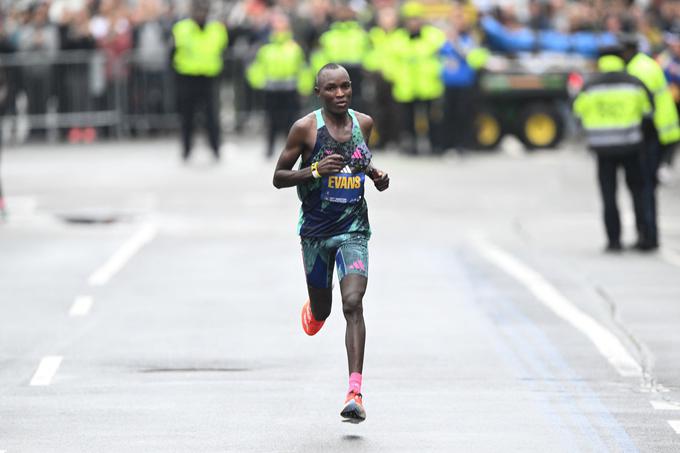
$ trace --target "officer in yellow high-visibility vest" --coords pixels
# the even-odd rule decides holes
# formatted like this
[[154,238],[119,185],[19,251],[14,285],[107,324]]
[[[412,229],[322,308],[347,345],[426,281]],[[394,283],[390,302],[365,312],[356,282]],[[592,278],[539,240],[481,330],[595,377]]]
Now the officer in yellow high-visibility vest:
[[364,67],[372,81],[375,88],[375,94],[371,101],[371,105],[368,110],[375,120],[372,137],[377,137],[376,142],[371,144],[373,149],[382,149],[390,142],[397,144],[401,125],[399,114],[399,109],[392,95],[392,81],[394,77],[393,56],[396,51],[396,44],[405,33],[404,29],[399,28],[399,11],[392,5],[380,8],[376,14],[376,25],[369,30],[370,49],[364,57]]
[[273,157],[275,140],[278,134],[286,134],[298,116],[300,106],[299,95],[310,95],[313,89],[313,79],[309,79],[304,53],[301,47],[293,39],[290,27],[290,22],[287,16],[280,12],[274,12],[270,20],[271,24],[271,33],[269,42],[259,49],[254,60],[247,70],[246,75],[247,80],[254,89],[264,91],[264,106],[267,119],[267,157]]
[[182,146],[183,146],[182,156],[185,161],[190,157],[195,115],[199,107],[204,107],[206,126],[210,146],[217,161],[220,156],[219,152],[220,142],[218,81],[223,68],[223,54],[228,42],[227,28],[221,23],[216,21],[207,21],[210,5],[209,0],[194,0],[192,4],[191,17],[181,20],[174,25],[172,31],[174,45],[172,63],[177,76],[178,109],[181,120]]
[[[636,34],[622,34],[619,39],[623,47],[623,57],[626,62],[627,72],[642,81],[653,96],[655,110],[653,120],[653,131],[648,130],[645,138],[647,155],[649,160],[648,171],[648,177],[651,182],[650,190],[655,191],[658,181],[658,169],[663,154],[680,140],[680,127],[678,119],[678,113],[671,93],[661,67],[655,60],[643,53],[638,51],[638,39]],[[657,238],[653,237],[646,243],[637,243],[637,248],[642,250],[658,248]],[[656,209],[656,202],[651,207],[650,217],[656,220],[657,216]]]
[[608,241],[606,252],[618,252],[622,250],[621,237],[621,225],[616,194],[618,169],[623,168],[625,172],[625,179],[632,196],[638,235],[638,244],[648,244],[643,250],[653,250],[652,241],[657,241],[656,222],[650,216],[650,205],[654,203],[653,192],[649,190],[649,183],[646,173],[647,155],[644,144],[643,124],[646,118],[651,118],[653,110],[651,94],[640,80],[626,72],[624,60],[619,56],[620,50],[615,47],[604,51],[598,62],[599,74],[590,79],[573,103],[573,112],[580,120],[587,137],[589,147],[597,156],[598,178],[603,204],[603,214]]
[[[442,97],[445,89],[441,76],[442,64],[439,57],[439,51],[446,40],[445,32],[425,22],[425,7],[417,2],[410,1],[404,4],[401,10],[404,26],[400,39],[394,44],[396,51],[392,62],[394,75],[392,92],[396,101],[401,104],[404,116],[404,129],[410,136],[408,140],[401,140],[406,146],[405,152],[417,154],[417,136],[426,127],[432,153],[438,153],[442,148],[438,127],[442,116],[441,106],[434,102]],[[427,119],[423,127],[417,127],[416,122],[419,110],[424,110],[424,114],[419,117]]]

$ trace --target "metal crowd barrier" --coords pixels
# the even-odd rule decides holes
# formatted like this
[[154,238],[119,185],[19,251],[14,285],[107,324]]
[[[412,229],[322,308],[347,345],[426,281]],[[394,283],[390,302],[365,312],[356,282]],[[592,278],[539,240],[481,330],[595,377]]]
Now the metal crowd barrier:
[[[169,51],[151,54],[133,51],[117,56],[111,56],[102,51],[62,51],[54,55],[38,52],[23,52],[0,55],[0,70],[6,74],[9,90],[2,120],[5,137],[18,142],[33,138],[54,141],[67,138],[70,130],[86,128],[97,129],[98,135],[113,138],[145,135],[176,129],[178,125],[176,110],[175,75],[168,61]],[[232,56],[227,56],[221,91],[224,122],[238,123],[238,102],[243,83],[237,72],[242,64]]]

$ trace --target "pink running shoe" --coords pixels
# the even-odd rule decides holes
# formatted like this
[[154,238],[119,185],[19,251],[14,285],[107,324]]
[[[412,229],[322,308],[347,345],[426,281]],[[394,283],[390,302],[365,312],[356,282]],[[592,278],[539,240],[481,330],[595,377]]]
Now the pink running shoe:
[[362,394],[351,391],[347,395],[345,404],[340,415],[344,418],[343,422],[353,423],[356,424],[365,421],[366,417],[366,412],[363,406],[362,399]]

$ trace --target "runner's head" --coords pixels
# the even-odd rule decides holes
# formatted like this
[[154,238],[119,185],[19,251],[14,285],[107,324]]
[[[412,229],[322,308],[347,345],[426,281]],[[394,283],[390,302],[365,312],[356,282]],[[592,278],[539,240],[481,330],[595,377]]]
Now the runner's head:
[[323,108],[330,113],[342,114],[348,110],[352,97],[352,87],[348,72],[344,67],[334,63],[329,63],[321,68],[317,74],[314,89],[315,94],[320,98]]

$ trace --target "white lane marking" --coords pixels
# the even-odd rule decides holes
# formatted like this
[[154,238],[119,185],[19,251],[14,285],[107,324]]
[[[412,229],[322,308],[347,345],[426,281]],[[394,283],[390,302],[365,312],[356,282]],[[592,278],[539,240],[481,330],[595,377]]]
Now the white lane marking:
[[69,312],[69,316],[74,317],[80,316],[84,316],[88,314],[93,304],[93,300],[92,296],[78,296],[71,307]]
[[127,241],[111,257],[106,263],[91,275],[88,282],[92,286],[101,286],[107,283],[115,274],[121,270],[124,266],[144,245],[153,240],[157,233],[157,227],[152,224],[145,224]]
[[588,315],[578,308],[537,272],[522,263],[501,249],[481,238],[475,238],[474,241],[479,252],[487,259],[523,284],[539,301],[590,339],[599,351],[622,376],[641,376],[642,368],[638,363],[628,352],[616,336]]
[[669,425],[670,425],[677,434],[680,434],[680,420],[668,420]]
[[675,251],[664,248],[661,253],[664,260],[670,264],[680,267],[680,253],[675,252]]
[[680,410],[680,405],[675,404],[667,402],[668,401],[650,401],[650,402],[652,406],[655,410],[668,410],[675,411]]
[[30,383],[31,386],[46,386],[50,384],[62,361],[63,357],[61,356],[46,356],[41,361]]

